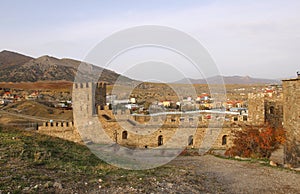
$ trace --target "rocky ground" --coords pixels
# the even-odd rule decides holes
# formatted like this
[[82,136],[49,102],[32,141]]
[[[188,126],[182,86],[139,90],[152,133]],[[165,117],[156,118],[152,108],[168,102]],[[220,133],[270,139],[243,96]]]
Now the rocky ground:
[[294,171],[275,167],[271,167],[260,161],[240,161],[220,158],[209,155],[201,157],[180,157],[173,161],[169,164],[181,168],[182,168],[192,173],[196,177],[200,175],[207,178],[206,183],[213,183],[211,186],[216,186],[220,188],[221,193],[292,193],[300,193],[300,174]]
[[269,166],[267,161],[260,161],[256,160],[246,161],[242,161],[222,158],[210,155],[200,156],[180,156],[166,165],[155,169],[139,171],[125,170],[107,164],[95,157],[85,146],[28,131],[5,129],[0,128],[0,194],[9,193],[127,193],[300,193],[300,173],[282,168]]
[[241,161],[221,158],[210,155],[203,156],[180,156],[166,166],[175,167],[176,171],[167,177],[160,177],[160,181],[154,178],[147,179],[147,181],[143,183],[141,187],[130,187],[130,181],[128,181],[128,186],[122,187],[115,186],[115,187],[93,190],[94,193],[176,193],[271,193],[300,193],[300,174],[294,171],[275,167],[271,167],[261,161]]

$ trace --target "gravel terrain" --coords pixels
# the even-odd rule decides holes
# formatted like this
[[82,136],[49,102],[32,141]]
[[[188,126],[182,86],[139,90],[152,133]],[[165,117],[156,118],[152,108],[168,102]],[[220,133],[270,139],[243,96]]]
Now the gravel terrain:
[[189,156],[179,157],[167,165],[176,169],[171,175],[166,178],[162,177],[158,178],[150,177],[145,177],[140,184],[136,184],[132,188],[130,180],[128,181],[126,186],[111,185],[106,188],[92,190],[92,193],[273,193],[300,193],[300,173],[285,169],[265,165],[258,162],[240,161],[220,158],[210,155],[203,156]]
[[170,165],[178,166],[180,168],[188,169],[194,176],[201,175],[210,179],[205,181],[212,184],[212,186],[216,185],[221,188],[220,192],[229,193],[300,193],[300,174],[289,170],[263,165],[257,162],[253,163],[246,161],[240,161],[224,159],[209,155],[199,157],[179,157],[170,163]]

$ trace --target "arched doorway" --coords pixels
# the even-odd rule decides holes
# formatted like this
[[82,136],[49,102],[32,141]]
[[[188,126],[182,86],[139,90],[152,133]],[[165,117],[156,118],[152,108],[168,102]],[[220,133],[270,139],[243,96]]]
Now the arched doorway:
[[224,135],[222,138],[222,145],[226,145],[227,143],[227,135]]
[[159,136],[158,137],[158,146],[164,145],[163,144],[163,136],[161,135]]
[[123,131],[122,134],[122,139],[127,139],[128,133],[127,131]]
[[274,112],[275,109],[274,106],[271,106],[269,109],[269,114],[274,114],[275,110]]
[[193,135],[192,135],[190,136],[189,136],[188,140],[188,144],[189,146],[193,145]]

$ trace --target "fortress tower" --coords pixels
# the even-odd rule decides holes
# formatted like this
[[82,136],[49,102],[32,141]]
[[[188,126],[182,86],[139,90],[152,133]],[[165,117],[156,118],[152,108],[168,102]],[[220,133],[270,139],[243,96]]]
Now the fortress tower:
[[250,93],[248,96],[248,121],[253,125],[263,125],[265,122],[265,106],[264,95],[259,93],[260,94],[256,94]]
[[286,131],[287,138],[285,148],[285,163],[291,165],[295,167],[300,167],[300,77],[295,79],[283,80],[283,96],[284,100],[283,113],[283,126]]
[[106,83],[96,83],[95,86],[95,106],[98,107],[99,105],[101,111],[102,109],[103,111],[105,104],[106,106]]
[[72,95],[73,93],[72,99],[73,97],[73,108],[78,111],[78,115],[83,117],[86,118],[90,117],[93,115],[97,114],[98,106],[100,106],[102,110],[106,104],[106,83],[93,83],[90,82],[86,83],[74,83],[73,86],[73,90]]
[[106,83],[96,83],[89,82],[85,83],[74,83],[73,86],[72,96],[73,106],[73,117],[75,126],[80,134],[83,141],[90,140],[94,142],[105,142],[105,137],[100,137],[103,133],[99,128],[98,111],[98,107],[104,108],[106,101]]

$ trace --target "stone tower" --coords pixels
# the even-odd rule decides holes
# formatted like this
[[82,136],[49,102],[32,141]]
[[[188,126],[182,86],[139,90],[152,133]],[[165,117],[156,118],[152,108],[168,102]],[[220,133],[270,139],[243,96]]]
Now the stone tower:
[[283,99],[284,104],[283,109],[283,126],[286,131],[287,138],[285,148],[285,163],[291,165],[295,167],[300,167],[300,77],[295,79],[283,80],[283,95],[284,101]]
[[280,96],[271,98],[272,99],[267,99],[265,102],[265,120],[271,127],[276,128],[282,128],[283,118],[283,97],[281,94]]
[[73,106],[73,117],[75,126],[79,133],[83,141],[90,140],[94,142],[106,142],[107,137],[102,135],[104,134],[103,130],[99,129],[99,122],[97,113],[98,107],[96,106],[100,106],[104,107],[106,102],[105,97],[106,99],[106,84],[102,83],[96,83],[89,82],[85,83],[74,83],[73,86],[72,96]]
[[248,96],[248,120],[250,124],[255,125],[263,125],[265,122],[265,107],[264,96],[262,93],[256,94],[250,93]]
[[[106,105],[106,83],[97,83],[95,86],[95,106],[97,107],[99,106],[101,110],[103,110],[105,105]],[[96,110],[98,110],[97,108]]]
[[[94,84],[90,82],[88,83],[74,83],[73,86],[72,96],[73,106],[73,111],[77,111],[76,112],[77,117],[85,117],[83,118],[90,117],[97,112],[94,111],[96,110],[94,105],[95,103],[93,96],[95,89]],[[74,118],[74,120],[80,120],[80,118]],[[74,116],[76,115],[74,114],[73,114]]]
[[[90,82],[86,83],[74,83],[73,86],[72,99],[73,97],[73,109],[77,111],[77,116],[87,118],[97,114],[98,106],[103,107],[106,105],[106,83],[93,83]],[[73,119],[76,120],[76,118]]]

